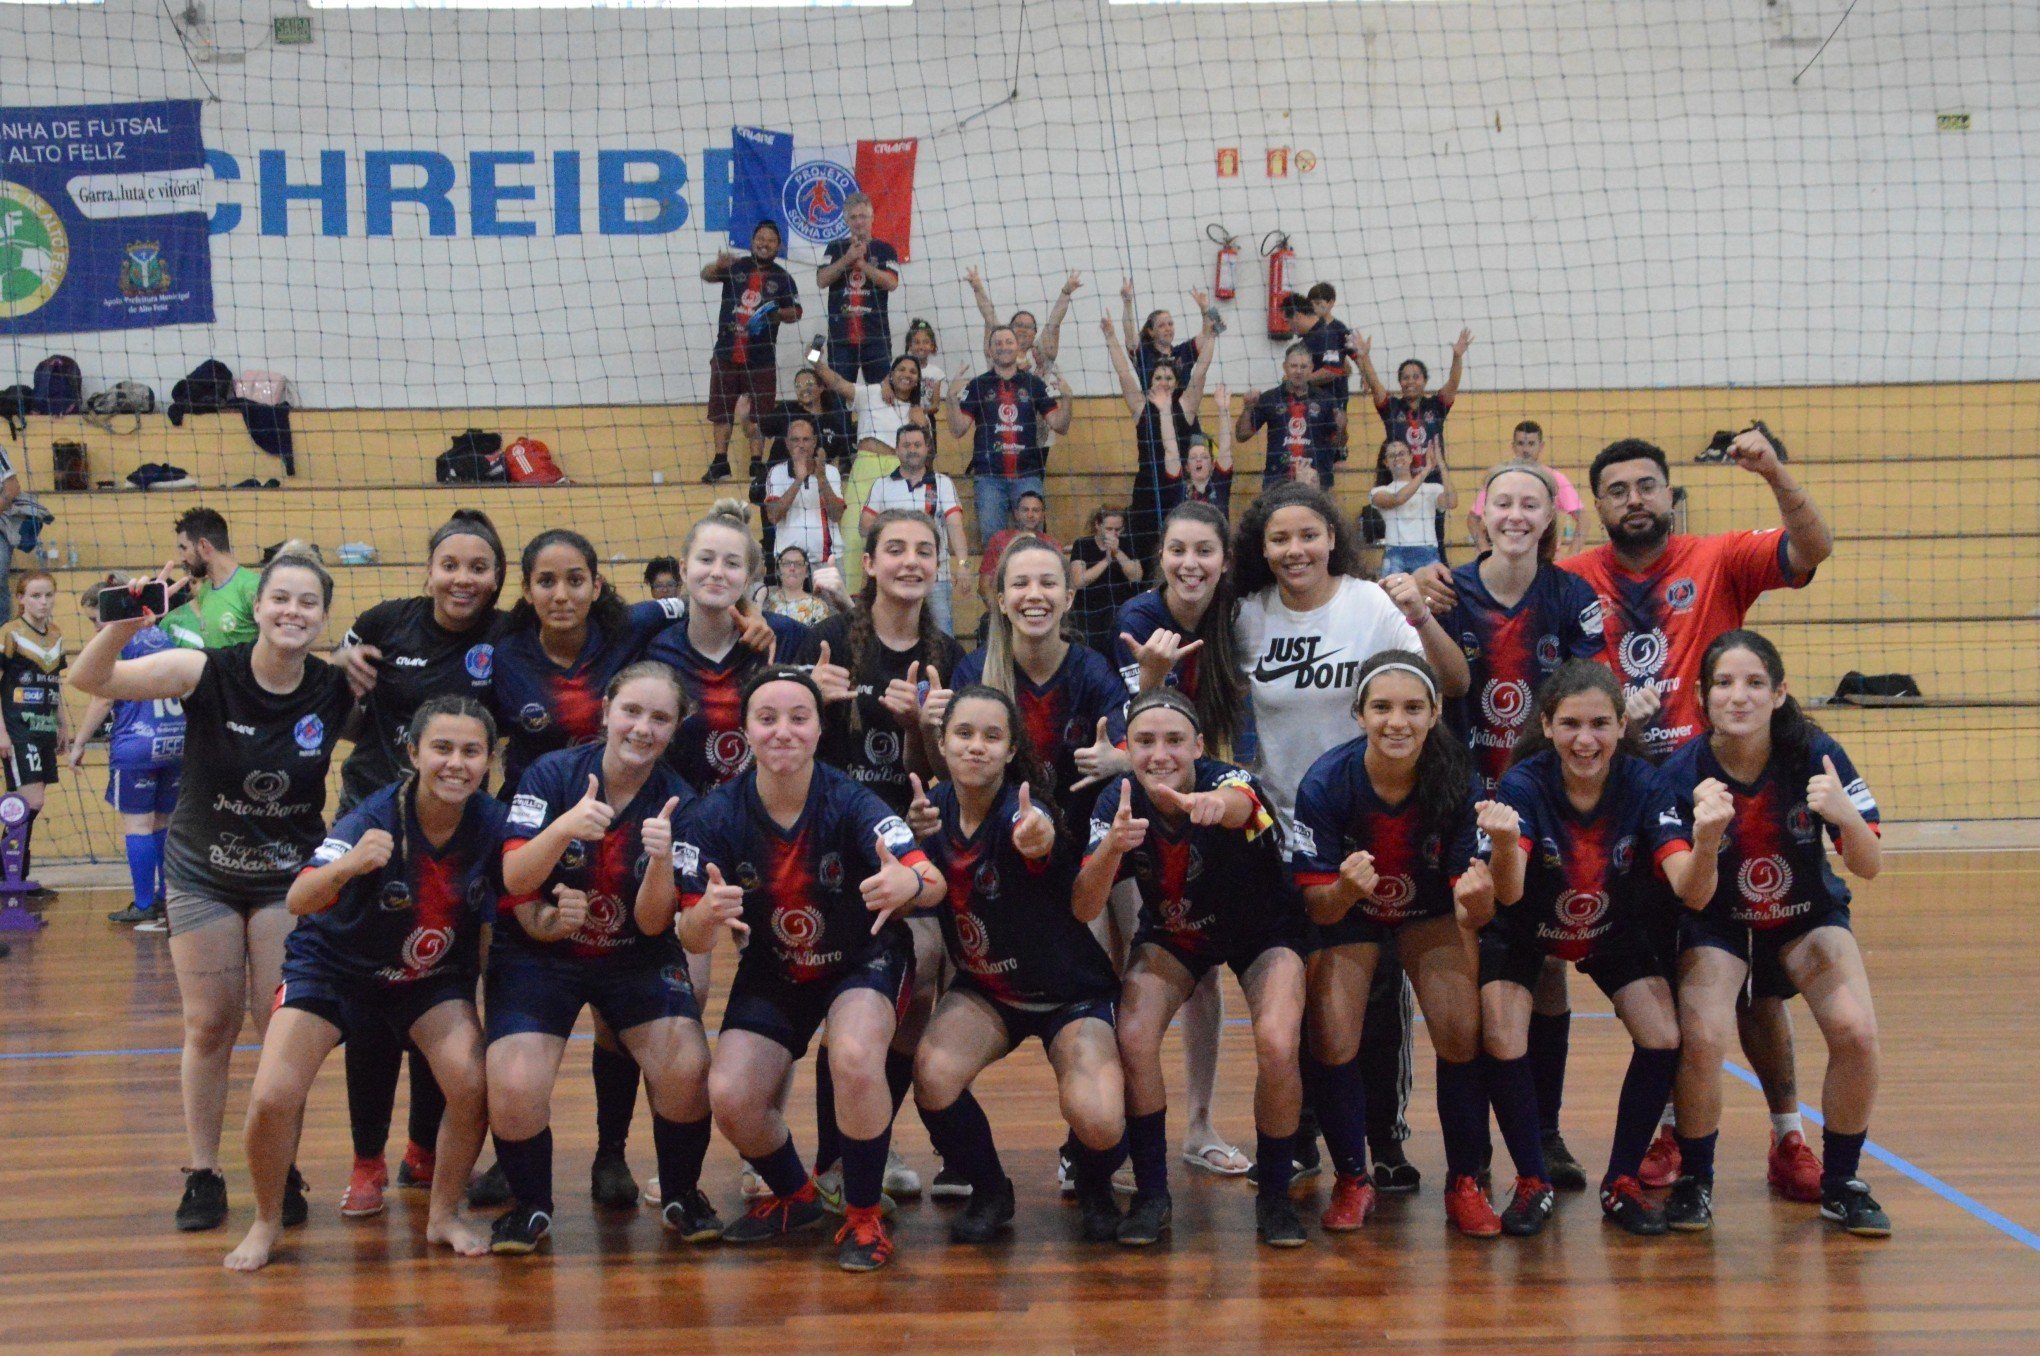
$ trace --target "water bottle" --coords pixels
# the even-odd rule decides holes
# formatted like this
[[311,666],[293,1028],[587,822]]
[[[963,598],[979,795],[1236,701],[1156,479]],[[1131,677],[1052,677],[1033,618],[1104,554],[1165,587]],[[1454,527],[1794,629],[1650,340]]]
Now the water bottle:
[[67,566],[72,569],[76,569],[79,565],[80,557],[79,552],[74,542],[67,542],[66,559]]

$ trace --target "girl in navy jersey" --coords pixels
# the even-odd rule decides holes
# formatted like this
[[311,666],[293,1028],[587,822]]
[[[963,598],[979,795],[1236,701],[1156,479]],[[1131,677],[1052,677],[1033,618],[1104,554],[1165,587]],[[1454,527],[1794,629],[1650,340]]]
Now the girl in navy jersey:
[[957,979],[942,999],[915,1056],[914,1083],[919,1110],[946,1165],[970,1184],[970,1204],[950,1228],[956,1243],[987,1243],[1010,1225],[1014,1212],[1014,1186],[1003,1170],[986,1116],[970,1090],[979,1073],[1033,1036],[1039,1038],[1056,1075],[1060,1105],[1075,1137],[1077,1196],[1086,1241],[1112,1241],[1120,1224],[1110,1179],[1125,1132],[1124,1089],[1114,1028],[1115,971],[1072,901],[1077,853],[1061,826],[1014,702],[1007,694],[981,685],[958,690],[946,709],[940,735],[951,778],[914,802],[913,826],[948,887],[936,914]]
[[1154,1243],[1169,1226],[1173,1207],[1167,1185],[1166,1094],[1160,1063],[1161,1040],[1178,1009],[1209,970],[1226,963],[1243,985],[1253,1020],[1257,1068],[1255,1104],[1260,1177],[1255,1216],[1261,1240],[1275,1247],[1301,1246],[1305,1233],[1288,1198],[1302,1090],[1298,1067],[1306,937],[1301,908],[1284,878],[1278,833],[1252,774],[1206,756],[1194,708],[1180,692],[1163,689],[1140,694],[1129,706],[1126,739],[1135,777],[1108,785],[1092,812],[1087,851],[1074,888],[1079,917],[1095,917],[1116,880],[1132,879],[1141,897],[1140,927],[1121,993],[1120,1050],[1127,1077],[1127,1136],[1137,1190],[1117,1238],[1131,1247]]
[[728,999],[709,1080],[716,1123],[772,1191],[725,1231],[726,1243],[758,1243],[819,1224],[824,1209],[779,1108],[782,1084],[824,1020],[829,1024],[834,1095],[842,1137],[844,1224],[836,1236],[839,1266],[852,1271],[872,1271],[888,1263],[894,1246],[882,1213],[881,1192],[893,1111],[885,1076],[885,1057],[913,982],[913,945],[898,913],[940,902],[945,886],[901,819],[876,796],[814,758],[822,735],[821,694],[808,673],[776,666],[754,675],[743,692],[745,730],[755,756],[750,770],[702,799],[678,853],[686,887],[680,935],[690,952],[709,951],[723,926],[747,939]]
[[1885,1237],[1891,1224],[1857,1173],[1880,1075],[1877,1023],[1861,951],[1850,928],[1850,891],[1829,863],[1825,837],[1854,876],[1871,880],[1881,868],[1877,802],[1839,743],[1805,717],[1787,690],[1782,659],[1769,639],[1740,628],[1718,637],[1703,654],[1700,675],[1708,735],[1680,747],[1662,768],[1691,832],[1692,869],[1671,879],[1687,910],[1680,926],[1679,999],[1683,1052],[1676,1091],[1678,1139],[1684,1167],[1665,1209],[1670,1228],[1695,1231],[1711,1226],[1712,1170],[1720,1111],[1720,1066],[1734,1036],[1736,996],[1753,977],[1759,993],[1787,983],[1804,995],[1828,1045],[1829,1065],[1823,1091],[1822,1216],[1853,1234]]
[[[1322,1226],[1333,1231],[1358,1230],[1374,1206],[1374,1188],[1366,1179],[1365,1097],[1356,1065],[1374,968],[1389,945],[1414,986],[1437,1057],[1437,1101],[1447,1160],[1446,1209],[1454,1225],[1469,1236],[1494,1236],[1504,1229],[1477,1182],[1489,1097],[1479,1062],[1480,1006],[1475,955],[1465,932],[1484,926],[1494,909],[1490,868],[1476,851],[1477,813],[1465,749],[1438,726],[1442,705],[1436,674],[1423,659],[1398,650],[1379,653],[1361,663],[1353,709],[1364,733],[1319,757],[1298,787],[1291,849],[1295,875],[1318,933],[1318,950],[1311,960],[1309,1034],[1320,1082],[1319,1116],[1339,1175]],[[1509,1134],[1520,1177],[1513,1232],[1534,1232],[1530,1214],[1548,1214],[1550,1202],[1535,1138]],[[1534,1098],[1523,1095],[1496,1099],[1508,1133],[1517,1104],[1534,1123]]]
[[[506,578],[506,554],[489,518],[476,510],[458,510],[430,537],[424,594],[375,604],[358,618],[334,656],[361,694],[362,730],[342,768],[339,814],[345,815],[375,792],[405,776],[411,722],[423,702],[440,696],[460,696],[486,703],[492,690],[495,639],[502,617],[495,609]],[[388,1176],[384,1152],[404,1048],[401,1029],[388,1041],[385,1028],[371,1026],[345,1042],[344,1055],[355,1163],[340,1209],[343,1216],[358,1218],[381,1213]],[[408,1140],[397,1178],[401,1186],[430,1187],[434,1175],[433,1154],[443,1103],[426,1061],[411,1049]]]
[[448,1172],[434,1183],[425,1237],[468,1257],[487,1253],[486,1233],[458,1219],[461,1192],[480,1146],[484,1127],[482,1041],[472,997],[478,973],[481,929],[495,915],[507,815],[503,804],[483,794],[495,737],[487,710],[467,697],[444,696],[427,699],[415,712],[405,742],[416,771],[343,814],[291,886],[285,904],[301,920],[286,942],[283,974],[249,1102],[245,1137],[258,1217],[225,1266],[248,1272],[264,1267],[279,1236],[286,1179],[312,1081],[334,1045],[385,1027],[384,1045],[414,1041],[448,1095],[436,1142]]
[[[1208,317],[1187,373],[1157,355],[1144,372],[1136,370],[1132,357],[1120,342],[1111,318],[1101,320],[1109,354],[1120,382],[1122,398],[1135,421],[1136,469],[1129,507],[1128,535],[1132,558],[1144,565],[1151,560],[1158,542],[1166,498],[1180,473],[1180,458],[1198,424],[1206,377],[1215,351],[1215,333]],[[1170,444],[1177,448],[1178,465],[1173,476],[1165,465]]]
[[[321,840],[329,760],[355,702],[342,670],[309,655],[326,623],[334,584],[322,565],[293,541],[270,560],[259,575],[254,612],[257,640],[221,649],[175,649],[126,660],[116,659],[127,642],[154,619],[147,615],[105,625],[81,651],[70,681],[88,695],[120,701],[181,700],[190,728],[205,732],[205,757],[188,760],[166,838],[167,919],[185,1019],[181,1080],[191,1164],[176,1222],[186,1232],[220,1227],[228,1201],[217,1158],[233,1046],[246,1012],[265,1033],[292,917],[283,904],[292,880]],[[280,1220],[288,1227],[308,1215],[302,1180],[289,1170]]]
[[1611,670],[1589,660],[1573,659],[1540,686],[1512,768],[1503,777],[1495,798],[1517,814],[1518,833],[1494,835],[1492,865],[1498,914],[1480,940],[1484,1046],[1504,1085],[1522,1089],[1521,1065],[1532,1056],[1533,992],[1549,964],[1575,964],[1606,993],[1634,1043],[1600,1195],[1605,1216],[1631,1233],[1653,1235],[1666,1231],[1662,1211],[1645,1198],[1637,1175],[1680,1061],[1678,1019],[1664,965],[1651,941],[1653,919],[1671,905],[1663,873],[1685,871],[1691,850],[1670,795],[1622,713],[1623,694]]
[[487,998],[489,1121],[516,1203],[495,1225],[490,1246],[495,1253],[529,1253],[549,1230],[553,1211],[550,1099],[566,1044],[583,1006],[592,1007],[644,1072],[652,1105],[664,1225],[690,1243],[713,1241],[722,1225],[697,1183],[711,1132],[706,1089],[707,1047],[686,966],[670,930],[677,902],[673,820],[695,797],[663,760],[684,700],[677,680],[666,666],[648,661],[626,667],[611,679],[601,701],[604,742],[553,752],[531,766],[511,803],[503,871],[506,913],[491,950]]

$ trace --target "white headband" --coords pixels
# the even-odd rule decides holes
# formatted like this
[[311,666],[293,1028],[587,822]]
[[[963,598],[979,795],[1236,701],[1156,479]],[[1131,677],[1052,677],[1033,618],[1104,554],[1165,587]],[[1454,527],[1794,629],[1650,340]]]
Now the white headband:
[[1361,692],[1363,696],[1366,688],[1376,677],[1389,672],[1403,672],[1417,677],[1424,687],[1434,705],[1439,703],[1439,694],[1432,678],[1422,670],[1410,663],[1399,661],[1391,661],[1376,668],[1368,674],[1366,682],[1362,684]]

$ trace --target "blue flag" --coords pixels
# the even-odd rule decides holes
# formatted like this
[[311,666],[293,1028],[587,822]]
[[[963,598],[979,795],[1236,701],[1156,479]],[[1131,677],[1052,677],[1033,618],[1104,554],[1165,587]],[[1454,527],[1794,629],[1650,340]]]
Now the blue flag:
[[748,249],[752,232],[761,221],[771,220],[785,237],[786,215],[781,196],[792,168],[793,134],[753,128],[736,127],[732,129],[732,197],[728,223],[730,244],[737,249]]

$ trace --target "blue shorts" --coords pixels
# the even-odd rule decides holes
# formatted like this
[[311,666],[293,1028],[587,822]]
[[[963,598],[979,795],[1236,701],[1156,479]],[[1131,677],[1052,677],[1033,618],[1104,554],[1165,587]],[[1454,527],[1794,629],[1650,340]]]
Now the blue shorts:
[[1321,950],[1343,945],[1364,944],[1386,946],[1403,924],[1455,916],[1451,907],[1414,913],[1394,921],[1379,920],[1369,917],[1358,903],[1333,924],[1313,924],[1316,949]]
[[837,997],[855,989],[872,989],[893,1004],[896,1020],[902,1018],[911,999],[915,969],[912,935],[905,927],[886,928],[864,960],[833,978],[800,983],[788,979],[767,961],[752,963],[749,957],[764,952],[747,950],[729,990],[721,1031],[747,1030],[784,1046],[796,1061],[803,1057]]
[[105,800],[120,814],[167,814],[174,810],[181,783],[181,765],[140,768],[110,768]]
[[1750,968],[1750,996],[1788,1000],[1799,992],[1785,971],[1779,955],[1783,947],[1821,926],[1835,926],[1853,930],[1847,905],[1811,909],[1808,915],[1774,928],[1755,928],[1707,913],[1686,912],[1680,921],[1679,952],[1703,946],[1723,950],[1743,960]]
[[1043,1008],[1020,1007],[1000,1001],[964,975],[958,978],[952,988],[972,994],[989,1005],[1004,1027],[1010,1049],[1018,1049],[1029,1037],[1039,1038],[1046,1052],[1064,1027],[1076,1021],[1093,1018],[1102,1021],[1108,1028],[1116,1029],[1116,997],[1110,996],[1076,1001]]
[[1197,982],[1219,964],[1227,965],[1243,985],[1251,968],[1268,950],[1287,949],[1302,957],[1308,954],[1306,926],[1301,919],[1241,938],[1218,950],[1193,950],[1168,931],[1153,925],[1144,912],[1133,941],[1132,951],[1137,952],[1142,945],[1152,945],[1175,959]]
[[[1590,955],[1573,963],[1610,998],[1630,984],[1653,975],[1669,979],[1669,970],[1650,943],[1641,924],[1619,927],[1600,939]],[[1534,939],[1490,925],[1479,937],[1479,983],[1506,981],[1534,991],[1547,953]]]
[[432,1008],[449,1001],[472,1002],[474,987],[472,977],[458,974],[437,974],[415,981],[393,984],[343,975],[325,966],[293,958],[287,961],[274,999],[274,1009],[293,1008],[311,1013],[339,1029],[343,1043],[351,1037],[380,1038],[387,1044],[387,1033],[393,1033],[399,1043],[408,1039],[411,1027]]
[[533,954],[499,942],[492,950],[487,978],[485,1037],[489,1043],[513,1034],[539,1032],[564,1039],[570,1036],[584,1006],[592,1008],[616,1034],[670,1016],[700,1021],[700,1011],[684,959],[675,957],[664,963],[586,961]]

